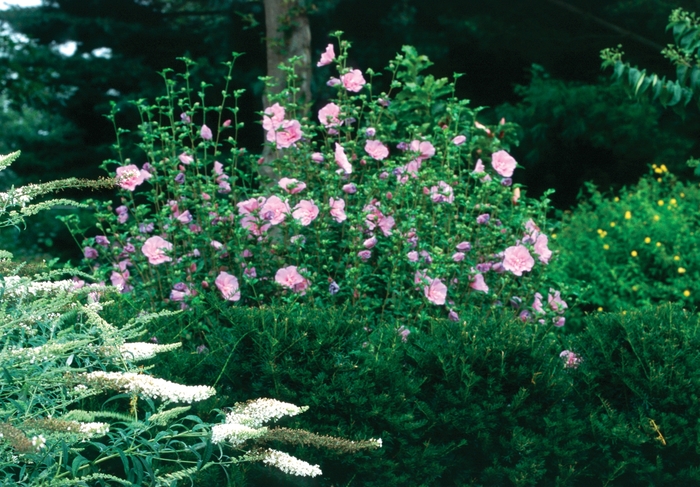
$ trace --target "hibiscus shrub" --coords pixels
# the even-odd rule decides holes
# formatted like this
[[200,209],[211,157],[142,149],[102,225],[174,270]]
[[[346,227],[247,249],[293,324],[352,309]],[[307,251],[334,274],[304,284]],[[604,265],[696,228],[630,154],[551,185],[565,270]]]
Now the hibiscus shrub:
[[651,304],[676,302],[695,307],[700,301],[700,263],[697,209],[700,205],[700,191],[696,183],[680,181],[662,165],[652,167],[651,174],[641,179],[637,185],[621,190],[619,196],[606,195],[589,185],[590,195],[572,212],[565,214],[554,242],[560,256],[550,269],[553,278],[571,287],[579,287],[578,305],[572,315],[578,319],[583,311],[607,311],[630,310]]
[[[331,44],[318,65],[335,64],[340,76],[328,82],[331,98],[317,113],[317,121],[307,118],[296,100],[295,75],[289,68],[288,88],[273,97],[262,118],[269,154],[257,159],[236,146],[235,132],[241,125],[225,118],[228,96],[218,108],[206,105],[204,84],[195,104],[189,87],[165,76],[169,93],[152,106],[141,103],[140,151],[131,158],[148,162],[133,165],[118,141],[120,160],[106,161],[105,167],[116,165],[116,178],[122,189],[120,205],[96,203],[99,235],[84,240],[84,255],[101,279],[108,280],[137,301],[146,300],[158,307],[168,302],[184,308],[202,303],[204,294],[217,294],[220,299],[252,306],[301,300],[315,307],[349,305],[380,320],[412,314],[418,324],[431,316],[455,319],[470,307],[512,306],[524,321],[535,319],[561,327],[566,304],[545,278],[551,254],[546,233],[547,199],[539,202],[526,198],[511,180],[518,163],[506,152],[514,140],[514,127],[504,121],[489,128],[475,120],[478,112],[454,96],[454,83],[422,73],[431,63],[408,46],[387,67],[391,78],[388,91],[380,91],[377,73],[347,67],[347,42],[341,41],[337,59]],[[258,167],[259,171],[245,172],[240,167]]]

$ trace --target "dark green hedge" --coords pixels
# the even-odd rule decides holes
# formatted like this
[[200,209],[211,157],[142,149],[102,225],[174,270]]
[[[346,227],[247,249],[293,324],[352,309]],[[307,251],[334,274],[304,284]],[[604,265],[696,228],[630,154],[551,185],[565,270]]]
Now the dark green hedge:
[[[221,406],[257,397],[269,397],[311,407],[307,412],[281,424],[354,439],[383,438],[383,449],[345,457],[318,450],[289,447],[284,449],[322,467],[325,475],[320,480],[297,479],[277,475],[262,467],[247,467],[247,485],[390,486],[483,486],[700,485],[699,423],[700,345],[697,316],[674,306],[625,314],[595,314],[580,334],[559,337],[555,331],[490,314],[473,314],[460,323],[435,321],[423,332],[413,331],[404,344],[394,325],[374,325],[352,316],[347,310],[320,312],[301,307],[283,310],[231,308],[222,311],[220,326],[207,337],[209,354],[179,352],[162,358],[154,373],[183,383],[216,385]],[[564,347],[575,351],[584,359],[577,369],[565,368],[559,355]],[[411,326],[410,316],[400,325]],[[199,485],[212,482],[211,475]]]

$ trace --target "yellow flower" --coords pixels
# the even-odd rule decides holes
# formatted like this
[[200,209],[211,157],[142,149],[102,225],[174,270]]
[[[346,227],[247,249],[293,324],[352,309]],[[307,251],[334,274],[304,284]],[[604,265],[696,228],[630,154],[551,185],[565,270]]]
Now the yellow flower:
[[646,237],[644,240],[644,243],[649,244],[651,241],[650,237]]
[[624,315],[628,314],[627,313],[627,310],[623,310],[622,313]]
[[689,290],[684,290],[683,294],[685,297],[689,297],[691,293],[690,292]]
[[660,182],[658,183],[662,182],[662,178],[658,177],[660,178],[657,178],[657,182]]
[[603,248],[606,250],[609,250],[610,246],[608,244],[604,244]]
[[638,285],[634,285],[632,288],[633,291],[636,292],[638,291],[639,287]]
[[663,163],[660,167],[660,168],[662,171],[663,172],[668,172],[668,169],[667,168]]
[[620,200],[620,198],[616,196],[614,199],[615,202],[619,202]]
[[636,250],[632,250],[631,252],[631,256],[633,257],[637,257],[638,255],[638,254]]
[[680,274],[684,274],[686,271],[686,269],[682,267],[679,267],[678,269],[678,273]]
[[624,218],[630,220],[632,216],[630,211],[626,211],[624,217]]
[[675,198],[671,198],[673,199],[670,199],[670,203],[671,205],[675,205],[677,204],[677,200]]
[[656,246],[659,247],[662,245],[660,242],[656,242]]
[[598,307],[597,311],[602,312],[603,310],[603,308],[602,307]]
[[602,239],[603,238],[607,235],[607,232],[600,229],[599,228],[598,233]]
[[676,255],[673,258],[674,261],[678,261],[680,260],[680,256]]
[[659,221],[660,219],[659,215],[654,215],[653,218],[654,221]]
[[686,197],[685,196],[685,193],[682,192],[678,195],[682,198]]
[[616,222],[610,222],[610,227],[614,227],[616,226]]
[[663,206],[664,205],[664,201],[662,200],[658,200],[657,204],[660,206]]
[[554,232],[551,236],[552,239],[556,239],[557,238],[557,234],[555,233]]

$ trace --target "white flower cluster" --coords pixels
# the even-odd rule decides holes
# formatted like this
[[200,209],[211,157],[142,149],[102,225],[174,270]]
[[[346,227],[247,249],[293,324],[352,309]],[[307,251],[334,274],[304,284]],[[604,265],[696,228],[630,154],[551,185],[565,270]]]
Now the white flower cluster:
[[20,284],[21,278],[18,276],[8,276],[3,278],[2,286],[7,294],[13,296],[20,296],[30,294],[34,296],[38,294],[61,292],[65,292],[74,288],[74,281],[70,280],[64,280],[52,282],[50,281],[38,281],[25,284]]
[[225,423],[212,426],[212,444],[219,444],[228,441],[235,447],[240,445],[248,440],[262,436],[262,435],[267,432],[267,427],[257,428],[253,428],[237,423]]
[[146,398],[167,400],[173,402],[190,403],[207,399],[216,393],[214,388],[207,386],[188,386],[175,383],[162,379],[142,374],[123,372],[110,372],[97,371],[83,374],[88,383],[101,384],[108,383],[113,386],[128,392],[132,392]]
[[260,398],[244,403],[237,403],[233,411],[227,414],[226,423],[236,423],[248,426],[252,428],[259,428],[267,421],[280,419],[285,416],[294,416],[307,410],[308,406],[302,407],[268,398]]
[[46,447],[46,440],[44,436],[43,435],[39,435],[37,436],[33,436],[31,440],[32,445],[36,448],[36,451],[40,451],[42,449]]
[[30,184],[19,188],[13,188],[7,193],[4,192],[0,193],[0,203],[4,209],[10,206],[17,206],[19,205],[23,207],[32,200],[32,194],[35,185]]
[[278,468],[285,473],[293,475],[314,477],[322,474],[321,468],[317,465],[312,465],[288,454],[274,449],[268,449],[262,454],[264,455],[262,461],[267,464],[274,466]]
[[101,436],[106,435],[109,431],[109,424],[101,422],[90,422],[88,423],[80,423],[80,427],[79,432],[88,436],[88,437]]
[[170,351],[181,346],[181,343],[165,344],[159,344],[140,342],[134,342],[132,343],[125,343],[120,346],[119,350],[123,358],[135,362],[149,359],[155,357],[158,353]]

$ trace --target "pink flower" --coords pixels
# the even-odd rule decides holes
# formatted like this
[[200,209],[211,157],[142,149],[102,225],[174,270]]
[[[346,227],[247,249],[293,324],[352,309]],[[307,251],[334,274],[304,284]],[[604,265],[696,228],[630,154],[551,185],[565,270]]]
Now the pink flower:
[[435,148],[430,142],[426,141],[413,140],[410,145],[410,150],[414,152],[420,152],[418,159],[422,161],[434,156],[435,152]]
[[433,279],[427,278],[430,281],[430,285],[423,288],[425,296],[434,304],[439,305],[444,305],[446,297],[447,289],[446,285],[442,283],[440,279],[438,278]]
[[504,259],[502,263],[505,269],[517,276],[522,276],[522,272],[529,272],[533,267],[535,262],[526,247],[522,245],[517,245],[506,248],[504,252]]
[[458,135],[452,139],[452,143],[457,146],[461,145],[466,141],[466,137],[463,135]]
[[203,140],[212,140],[213,136],[211,129],[205,124],[203,124],[200,131],[200,135]]
[[127,286],[127,282],[129,275],[128,271],[119,272],[113,271],[110,277],[110,280],[113,286],[117,288],[121,292],[125,290]]
[[372,238],[367,239],[363,242],[363,246],[367,249],[372,249],[377,243],[378,242],[376,237],[374,236],[370,237]]
[[360,70],[355,69],[341,76],[340,80],[346,89],[353,92],[359,92],[366,83]]
[[[267,136],[267,140],[271,142],[275,142],[279,148],[287,148],[293,145],[304,136],[302,135],[300,123],[296,120],[285,120],[280,124],[279,128],[273,131],[268,131]],[[279,130],[280,127],[283,130]]]
[[192,221],[192,217],[190,212],[188,211],[190,210],[186,210],[186,211],[178,215],[176,218],[178,221],[184,224],[188,224]]
[[521,191],[520,187],[516,187],[515,189],[514,187],[512,199],[513,204],[517,204],[518,200],[519,200],[521,195]]
[[390,236],[392,233],[392,229],[395,225],[395,219],[391,216],[386,217],[380,214],[379,220],[377,224],[384,236]]
[[336,199],[332,198],[329,198],[330,212],[331,215],[336,222],[340,223],[346,220],[347,216],[344,210],[345,206],[345,201],[342,199]]
[[483,275],[481,273],[477,273],[472,280],[469,285],[473,290],[480,291],[488,293],[489,288],[485,282]]
[[357,188],[355,184],[353,183],[349,183],[342,186],[342,191],[348,194],[354,194],[357,192]]
[[538,260],[547,265],[552,255],[552,251],[548,247],[548,238],[545,234],[540,234],[537,238],[534,245],[534,251],[538,256]]
[[299,274],[296,266],[287,266],[289,267],[280,268],[276,273],[275,277],[275,281],[282,286],[293,290],[296,286],[302,285],[305,280],[301,274]]
[[509,155],[506,151],[501,150],[492,154],[492,159],[491,164],[495,171],[500,175],[504,177],[511,177],[516,167],[517,163],[513,157]]
[[314,152],[311,157],[312,161],[317,163],[321,163],[324,161],[324,157],[322,153],[318,152]]
[[475,167],[473,171],[473,173],[477,173],[476,174],[485,172],[485,167],[481,159],[478,159],[476,162]]
[[142,253],[148,258],[150,264],[154,265],[158,265],[163,263],[173,261],[170,256],[166,255],[166,251],[171,251],[173,246],[171,243],[158,236],[153,236],[146,240],[141,249]]
[[296,179],[292,179],[284,177],[278,181],[278,185],[288,193],[292,194],[296,194],[302,191],[306,188],[306,184],[304,182],[300,182]]
[[328,44],[324,53],[321,54],[320,60],[317,64],[317,67],[321,67],[332,63],[335,58],[334,47],[332,44]]
[[223,165],[218,161],[214,161],[213,168],[214,173],[220,176],[224,176],[223,169]]
[[267,199],[260,209],[260,215],[263,220],[268,220],[270,224],[277,225],[283,222],[286,215],[291,213],[290,207],[286,201],[283,202],[278,196],[272,196]]
[[450,185],[443,181],[439,181],[438,186],[432,186],[430,190],[431,200],[435,203],[452,203],[454,200],[453,190]]
[[362,260],[366,262],[371,256],[371,251],[369,250],[362,250],[364,251],[359,251],[357,254]]
[[187,165],[191,164],[194,160],[194,158],[185,152],[182,152],[178,157],[179,161],[183,164]]
[[318,114],[318,118],[322,125],[326,127],[337,127],[340,123],[338,117],[340,113],[340,107],[334,103],[329,103],[319,110]]
[[405,166],[405,170],[415,178],[416,178],[419,170],[422,164],[422,160],[418,158],[411,161]]
[[464,260],[465,256],[466,255],[462,252],[457,252],[452,255],[452,260],[455,262],[459,262]]
[[214,282],[216,286],[222,294],[224,299],[230,301],[240,301],[241,296],[238,279],[234,276],[223,271],[221,271]]
[[471,246],[470,242],[466,241],[463,241],[456,245],[456,249],[461,252],[468,252],[471,250]]
[[415,251],[409,251],[407,255],[408,260],[412,262],[417,262],[419,257],[417,252]]
[[348,160],[343,147],[339,143],[335,142],[335,159],[337,164],[340,168],[339,172],[343,172],[345,174],[352,174],[352,167]]
[[136,187],[151,177],[151,174],[143,169],[139,170],[137,166],[132,164],[132,165],[123,166],[116,169],[117,184],[121,187],[130,191],[134,191]]
[[[548,304],[551,309],[558,313],[563,313],[568,306],[566,302],[562,298],[561,300],[560,291],[555,291],[552,289],[550,289],[550,294],[548,296]],[[553,296],[551,292],[555,292]]]
[[319,213],[319,209],[312,200],[301,200],[294,208],[293,217],[300,222],[302,226],[307,226],[316,219]]
[[554,326],[559,327],[563,327],[565,324],[565,317],[556,317],[554,320]]
[[388,148],[378,140],[368,140],[365,145],[365,150],[370,156],[376,160],[382,160],[386,158],[389,154]]
[[544,313],[542,300],[543,296],[538,292],[536,292],[534,296],[534,300],[532,306],[531,306],[534,311],[540,314]]
[[560,353],[560,358],[562,358],[564,362],[564,368],[577,368],[582,361],[581,357],[577,354],[569,350],[565,350]]
[[98,251],[94,248],[88,246],[84,248],[84,255],[86,259],[96,259],[98,256]]
[[274,131],[281,125],[284,120],[285,114],[285,109],[278,104],[280,103],[275,103],[275,104],[267,108],[264,112],[262,125],[264,130],[269,131]]
[[488,134],[486,135],[490,135],[493,133],[487,127],[477,121],[475,121],[475,127],[485,131]]
[[189,296],[192,294],[189,288],[183,283],[177,283],[171,291],[171,292],[169,297],[171,301],[176,301],[180,302],[185,300]]
[[253,198],[237,203],[239,210],[239,214],[244,215],[248,215],[261,207],[265,202],[265,198]]
[[214,240],[213,239],[210,243],[210,244],[214,249],[219,250],[223,248],[223,244],[221,242]]
[[224,127],[228,127],[230,126],[232,122],[231,119],[228,119],[224,121],[222,125]]

